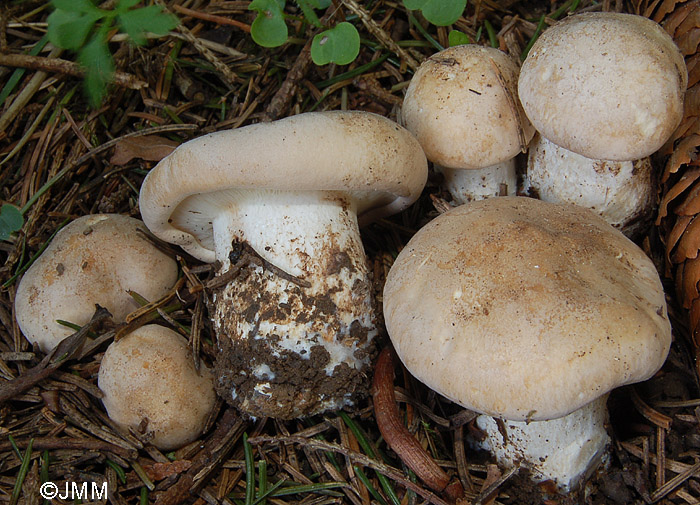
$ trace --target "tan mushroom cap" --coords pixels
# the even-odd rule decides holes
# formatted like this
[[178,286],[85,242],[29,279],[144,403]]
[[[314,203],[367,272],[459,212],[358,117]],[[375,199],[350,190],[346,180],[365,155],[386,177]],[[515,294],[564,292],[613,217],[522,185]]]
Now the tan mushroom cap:
[[638,247],[593,212],[571,204],[555,204],[522,197],[502,197],[466,204],[446,212],[421,229],[400,253],[389,274],[384,291],[384,313],[386,325],[397,352],[408,370],[432,389],[463,406],[479,412],[516,421],[553,419],[564,416],[619,386],[645,380],[661,367],[669,351],[671,336],[663,289],[653,263]]
[[176,244],[203,261],[213,262],[215,258],[211,221],[221,209],[226,209],[241,190],[338,191],[353,197],[360,224],[404,209],[418,198],[427,179],[427,161],[419,144],[410,132],[391,120],[375,114],[356,111],[331,111],[306,113],[276,121],[206,135],[183,144],[156,166],[148,175],[142,185],[139,204],[144,221],[154,234],[164,240]]
[[111,419],[125,430],[132,430],[138,433],[145,427],[145,435],[155,447],[165,450],[171,450],[189,443],[200,435],[216,402],[212,372],[202,364],[199,373],[194,368],[191,352],[186,339],[171,329],[156,325],[146,325],[125,336],[108,347],[101,362],[97,384],[104,394],[102,401]]
[[567,18],[545,31],[533,46],[521,68],[518,88],[520,99],[529,119],[543,136],[560,146],[589,158],[622,161],[641,159],[655,152],[666,142],[682,118],[684,96],[688,77],[683,57],[671,38],[658,24],[642,16],[614,13],[584,13]]
[[146,237],[150,234],[142,222],[131,217],[114,214],[81,216],[58,232],[49,246],[22,277],[15,298],[16,319],[26,338],[46,352],[75,331],[56,322],[57,318],[79,325],[85,325],[95,312],[95,303],[109,310],[115,321],[123,321],[126,315],[140,307],[127,291],[132,290],[149,300],[158,299],[174,285],[177,279],[177,265],[175,261],[155,247]]
[[527,144],[534,134],[534,129],[527,119],[519,103],[517,95],[518,66],[508,55],[498,49],[468,44],[452,47],[436,53],[423,62],[411,81],[404,100],[402,111],[403,123],[417,137],[429,160],[442,166],[455,169],[480,169],[503,162],[517,155]]

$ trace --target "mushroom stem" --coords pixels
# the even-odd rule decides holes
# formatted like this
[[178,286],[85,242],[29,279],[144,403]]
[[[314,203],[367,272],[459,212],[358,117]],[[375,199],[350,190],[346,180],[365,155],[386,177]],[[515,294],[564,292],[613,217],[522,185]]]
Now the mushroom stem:
[[529,468],[536,480],[554,480],[564,491],[569,491],[590,474],[606,457],[606,450],[610,440],[605,429],[607,418],[607,394],[563,417],[551,420],[528,422],[497,420],[487,415],[481,415],[476,420],[477,426],[486,433],[487,437],[481,447],[492,452],[502,466],[511,467],[519,464]]
[[456,169],[435,165],[435,169],[443,174],[445,181],[445,187],[451,195],[454,201],[460,204],[497,196],[511,196],[516,194],[517,188],[517,179],[515,157],[503,162],[487,167],[479,169]]
[[351,404],[356,393],[361,390],[370,360],[371,343],[376,333],[369,275],[354,208],[348,199],[331,192],[297,192],[255,191],[236,199],[237,203],[213,221],[216,257],[221,264],[219,275],[234,273],[236,279],[214,292],[211,313],[221,352],[216,364],[219,392],[232,403],[251,416],[267,416],[289,419]]

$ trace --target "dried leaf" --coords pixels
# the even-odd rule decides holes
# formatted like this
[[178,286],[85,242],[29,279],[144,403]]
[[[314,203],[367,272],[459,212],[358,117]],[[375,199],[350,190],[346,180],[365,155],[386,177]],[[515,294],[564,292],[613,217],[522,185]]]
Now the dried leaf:
[[669,155],[673,153],[673,147],[678,139],[684,138],[694,134],[700,134],[700,117],[686,116],[662,150],[660,150],[660,154]]
[[669,189],[663,197],[659,205],[658,215],[656,224],[659,225],[662,219],[668,215],[668,205],[674,200],[696,181],[700,176],[700,169],[693,169],[684,172],[678,182]]
[[667,181],[671,174],[676,173],[681,166],[689,163],[696,158],[696,151],[700,144],[700,134],[692,134],[679,142],[667,163],[662,179],[662,183]]
[[[676,9],[667,17],[663,20],[663,28],[675,39],[693,27],[693,16],[697,15],[697,10],[700,0],[694,0]],[[677,30],[682,24],[684,27],[683,31]],[[690,22],[686,22],[690,17]]]
[[686,59],[686,66],[688,70],[688,86],[689,88],[694,86],[700,82],[700,52]]
[[692,305],[694,300],[700,298],[700,293],[698,290],[698,284],[700,281],[700,257],[692,259],[686,260],[683,265],[679,270],[681,273],[678,280],[680,281],[679,285],[680,299],[684,308],[689,309]]
[[148,161],[159,161],[171,153],[179,144],[179,143],[163,137],[155,135],[131,137],[123,139],[117,143],[113,154],[110,160],[110,164],[121,166],[126,164],[136,157]]
[[686,116],[693,116],[697,117],[698,113],[700,110],[700,86],[694,86],[686,91],[684,102],[684,109],[686,112]]
[[700,184],[695,184],[684,198],[682,202],[673,210],[677,215],[693,216],[700,213]]
[[187,471],[192,466],[192,462],[189,460],[176,460],[176,461],[164,463],[157,463],[150,465],[142,465],[142,467],[148,477],[153,481],[159,481],[174,475],[179,475],[179,474]]
[[694,55],[697,51],[698,46],[700,43],[700,28],[695,28],[691,30],[674,40],[684,56]]
[[693,218],[678,242],[678,246],[672,256],[672,260],[676,263],[680,263],[689,259],[697,258],[700,247],[700,219]]
[[[663,2],[654,15],[653,20],[660,24],[664,18],[675,9],[676,4],[681,0],[664,0]],[[644,15],[649,18],[657,4],[652,4],[645,12]]]
[[678,27],[675,33],[675,38],[683,36],[691,30],[700,27],[700,0],[695,0],[678,10],[688,11],[686,16]]
[[[680,216],[674,224],[666,239],[666,263],[667,269],[670,269],[672,263],[671,260],[671,252],[675,247],[690,223],[693,217],[685,216]],[[667,271],[665,276],[670,276],[671,272]]]

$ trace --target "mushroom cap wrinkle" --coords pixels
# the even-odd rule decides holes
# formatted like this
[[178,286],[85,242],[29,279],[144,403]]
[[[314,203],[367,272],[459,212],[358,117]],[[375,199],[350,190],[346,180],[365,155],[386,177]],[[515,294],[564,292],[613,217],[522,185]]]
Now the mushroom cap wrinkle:
[[664,144],[681,121],[688,76],[683,56],[665,30],[649,19],[638,15],[605,12],[577,14],[559,22],[541,34],[521,67],[518,88],[519,96],[527,116],[538,131],[549,140],[560,146],[589,158],[622,161],[641,159],[652,154]]
[[498,49],[469,44],[452,47],[436,53],[423,62],[411,81],[405,97],[402,112],[403,124],[417,137],[429,160],[441,166],[456,169],[480,169],[501,163],[517,155],[527,144],[534,134],[534,129],[522,110],[517,95],[518,66],[508,55]]
[[127,314],[140,307],[127,291],[134,291],[149,300],[158,299],[174,285],[177,279],[177,265],[175,261],[155,247],[148,239],[149,232],[142,222],[131,217],[114,214],[100,214],[79,217],[57,233],[52,242],[21,279],[15,298],[15,310],[18,323],[25,337],[33,344],[38,344],[43,351],[47,352],[75,331],[56,322],[57,318],[79,325],[85,325],[94,313],[96,303],[108,309],[116,321],[123,321]]
[[409,132],[393,121],[375,114],[355,111],[330,111],[306,113],[268,123],[262,123],[203,136],[186,143],[163,160],[146,178],[141,189],[139,204],[143,220],[152,232],[161,239],[178,245],[194,256],[209,263],[215,260],[212,225],[212,218],[229,205],[232,195],[243,190],[337,191],[352,196],[360,224],[398,212],[407,207],[418,198],[427,179],[427,162],[420,146]]
[[554,204],[523,197],[501,197],[462,205],[445,213],[423,227],[399,254],[387,278],[383,300],[386,325],[397,352],[409,371],[437,392],[467,408],[490,415],[516,421],[540,421],[564,416],[619,386],[645,380],[660,368],[669,352],[671,332],[662,285],[653,263],[635,244],[591,211],[571,204]]
[[212,372],[202,363],[199,373],[195,370],[191,351],[185,338],[167,327],[151,324],[133,331],[109,346],[102,360],[98,377],[98,385],[104,394],[102,401],[111,419],[124,429],[138,432],[143,429],[146,436],[153,445],[164,450],[176,449],[196,439],[204,429],[206,421],[216,403]]

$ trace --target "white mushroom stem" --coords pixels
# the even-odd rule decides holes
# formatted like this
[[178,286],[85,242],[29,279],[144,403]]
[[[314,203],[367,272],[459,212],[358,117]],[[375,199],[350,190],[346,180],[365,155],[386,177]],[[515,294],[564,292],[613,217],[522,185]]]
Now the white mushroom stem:
[[[332,192],[290,192],[256,191],[238,196],[228,211],[218,216],[213,223],[216,257],[221,263],[221,276],[242,262],[241,275],[214,293],[212,315],[220,349],[229,357],[218,361],[219,386],[239,408],[253,416],[267,415],[282,418],[294,418],[348,405],[370,362],[370,345],[376,333],[368,269],[360,237],[354,205],[348,197]],[[239,244],[248,244],[262,260],[251,266]]]
[[563,489],[567,491],[573,488],[599,466],[606,457],[609,440],[605,427],[607,412],[606,402],[608,394],[600,398],[566,416],[554,420],[527,422],[498,420],[486,415],[479,416],[476,421],[477,426],[486,433],[487,437],[482,444],[482,448],[490,451],[503,467],[512,467],[518,464],[529,469],[537,481],[553,480]]
[[517,179],[515,157],[501,163],[480,169],[456,169],[444,167],[435,164],[435,169],[443,174],[445,180],[444,185],[451,195],[454,201],[461,204],[497,196],[511,196],[516,194],[517,188]]
[[558,203],[571,203],[588,208],[600,215],[609,223],[629,237],[633,238],[646,230],[650,223],[658,185],[655,180],[654,171],[649,158],[631,161],[610,161],[587,158],[557,145],[538,134],[530,145],[527,172],[524,183],[524,190],[544,201]]

